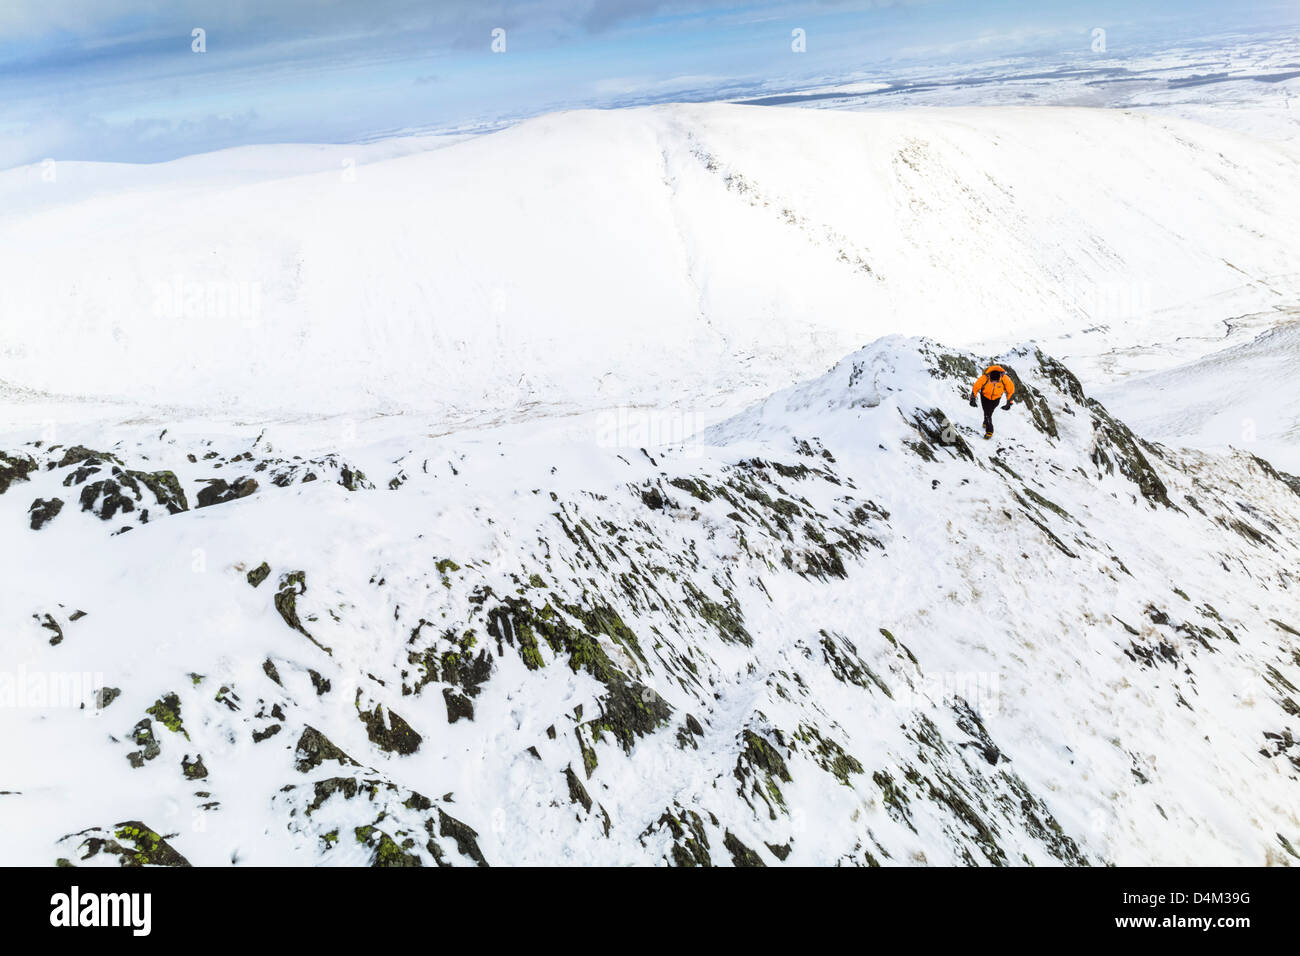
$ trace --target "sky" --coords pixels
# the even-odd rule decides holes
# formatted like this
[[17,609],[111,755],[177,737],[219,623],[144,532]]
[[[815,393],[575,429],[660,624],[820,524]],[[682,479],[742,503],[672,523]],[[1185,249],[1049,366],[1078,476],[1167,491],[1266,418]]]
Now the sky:
[[918,68],[1020,55],[1061,63],[1087,54],[1093,28],[1106,28],[1110,55],[1201,34],[1293,25],[1300,17],[1300,0],[1020,0],[446,0],[0,0],[0,168],[56,159],[154,162],[231,146],[270,142],[352,142],[403,132],[488,127],[556,109],[736,97]]

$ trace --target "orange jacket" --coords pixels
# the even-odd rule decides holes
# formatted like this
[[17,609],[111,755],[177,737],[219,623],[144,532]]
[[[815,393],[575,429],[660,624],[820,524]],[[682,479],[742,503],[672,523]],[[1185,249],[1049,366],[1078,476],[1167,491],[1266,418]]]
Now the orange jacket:
[[[991,401],[995,401],[1005,396],[1008,402],[1014,394],[1015,388],[1014,382],[1001,366],[992,365],[976,380],[971,392],[980,394]],[[1001,373],[998,381],[991,380],[989,374],[995,371]]]

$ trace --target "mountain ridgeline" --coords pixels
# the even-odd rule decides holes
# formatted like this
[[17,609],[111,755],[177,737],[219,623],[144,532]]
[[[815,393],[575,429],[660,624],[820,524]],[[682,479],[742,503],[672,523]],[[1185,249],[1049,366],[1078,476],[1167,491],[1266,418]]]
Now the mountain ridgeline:
[[[6,837],[10,862],[77,865],[284,863],[394,866],[553,863],[708,865],[854,864],[1078,865],[1300,862],[1300,770],[1300,481],[1246,452],[1212,456],[1150,444],[1089,397],[1066,366],[1030,347],[996,357],[1018,383],[1016,407],[995,413],[996,437],[987,442],[964,398],[987,358],[896,335],[850,355],[821,377],[778,393],[681,445],[647,448],[445,437],[366,445],[308,458],[287,454],[264,435],[215,439],[138,432],[103,449],[33,441],[0,454],[0,522],[26,559],[0,586],[1,604],[34,672],[101,674],[78,708],[5,708],[5,738],[23,741],[0,800],[27,832]],[[55,750],[73,755],[51,780],[34,755]]]

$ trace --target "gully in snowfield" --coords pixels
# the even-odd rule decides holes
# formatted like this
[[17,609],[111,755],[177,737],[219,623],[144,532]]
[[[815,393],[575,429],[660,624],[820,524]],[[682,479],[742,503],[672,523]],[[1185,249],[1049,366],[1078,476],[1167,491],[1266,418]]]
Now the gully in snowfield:
[[991,366],[977,379],[972,388],[969,403],[972,408],[976,406],[976,396],[978,395],[983,408],[984,418],[985,438],[990,439],[993,435],[992,416],[1000,398],[1005,398],[1004,409],[1010,409],[1016,385],[1002,367],[995,364]]

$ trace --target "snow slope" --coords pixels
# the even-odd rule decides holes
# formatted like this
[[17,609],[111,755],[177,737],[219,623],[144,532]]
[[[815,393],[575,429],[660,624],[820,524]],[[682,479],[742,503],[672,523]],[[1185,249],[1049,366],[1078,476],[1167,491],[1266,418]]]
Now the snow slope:
[[871,337],[902,330],[964,344],[1072,334],[1094,352],[1203,336],[1212,351],[1224,316],[1294,304],[1300,287],[1297,156],[1285,147],[1190,123],[1110,110],[1017,108],[851,113],[712,104],[550,115],[442,148],[339,167],[338,148],[254,148],[134,170],[74,169],[45,183],[36,168],[0,174],[0,380],[8,389],[245,415],[419,410],[464,421],[640,403],[703,403],[724,392],[759,395],[817,371]]
[[820,377],[778,393],[683,445],[603,447],[551,423],[419,438],[400,418],[334,457],[312,444],[312,425],[89,425],[51,445],[6,435],[0,473],[0,624],[23,679],[0,710],[0,860],[7,863],[377,864],[641,863],[702,864],[1257,864],[1295,862],[1300,841],[1298,561],[1300,483],[1250,455],[1179,452],[1143,442],[1085,394],[1065,367],[1029,347],[1003,355],[1025,402],[997,416],[998,438],[984,442],[963,396],[982,357],[895,335],[854,353]]
[[1289,471],[1300,472],[1300,323],[1294,322],[1262,332],[1244,343],[1214,353],[1201,359],[1158,372],[1124,379],[1100,392],[1104,401],[1143,433],[1165,442],[1218,450],[1235,447],[1250,451]]

